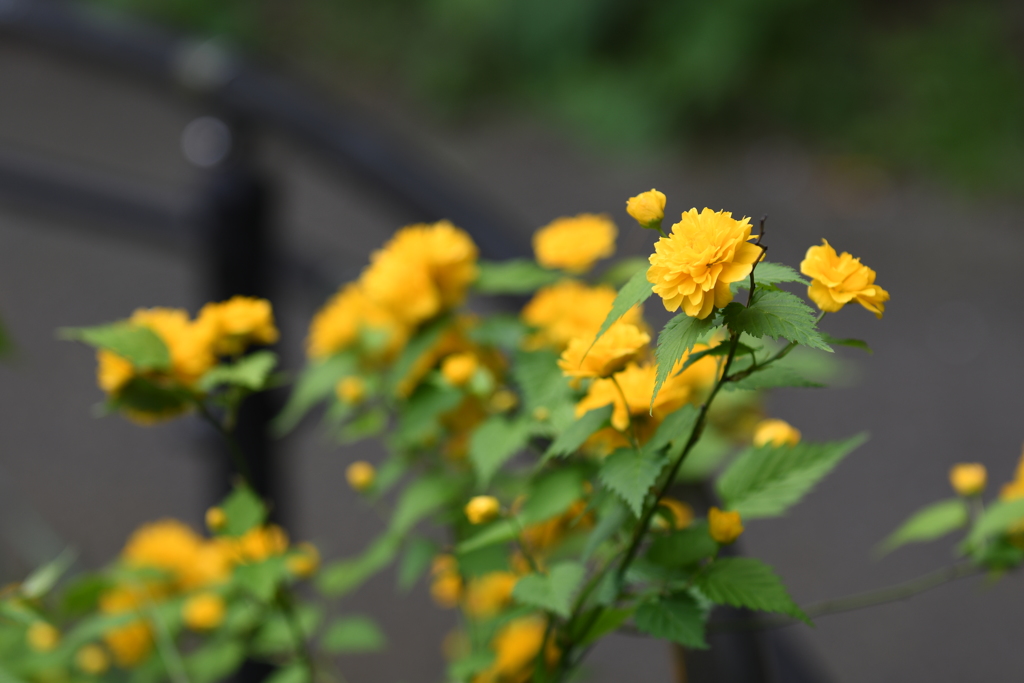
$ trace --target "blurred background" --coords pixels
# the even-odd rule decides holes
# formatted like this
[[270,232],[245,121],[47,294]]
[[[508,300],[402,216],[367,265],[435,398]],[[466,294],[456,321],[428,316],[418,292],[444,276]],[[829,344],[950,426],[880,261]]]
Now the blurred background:
[[[814,439],[837,439],[867,428],[873,437],[787,518],[751,524],[743,550],[774,564],[801,603],[911,579],[952,559],[951,543],[905,549],[878,561],[871,549],[910,512],[949,493],[947,471],[957,461],[984,461],[995,487],[1010,477],[1021,450],[1024,316],[1016,292],[1024,241],[1020,215],[1024,173],[1024,5],[1009,1],[685,0],[204,0],[0,0],[0,313],[16,351],[0,367],[0,582],[14,580],[70,543],[85,567],[106,564],[139,523],[170,515],[196,525],[223,487],[223,468],[208,430],[189,420],[143,429],[114,417],[97,420],[91,407],[100,401],[90,350],[55,338],[55,328],[117,320],[139,306],[198,306],[237,292],[267,294],[279,315],[285,368],[300,368],[306,324],[337,285],[356,276],[372,250],[404,223],[448,217],[472,233],[488,259],[525,255],[531,232],[559,215],[607,211],[620,224],[620,254],[647,254],[652,240],[625,215],[626,198],[654,186],[669,195],[669,216],[697,205],[768,219],[772,260],[794,264],[820,238],[862,257],[893,296],[883,322],[858,309],[825,320],[830,334],[868,339],[875,355],[845,350],[837,389],[779,391],[767,408]],[[820,619],[817,628],[791,627],[760,650],[769,681],[1016,680],[1024,660],[1016,639],[1024,624],[1024,581],[1012,576],[998,583],[962,582],[892,606]],[[266,480],[292,537],[316,541],[327,558],[356,554],[383,524],[344,485],[343,469],[352,460],[384,457],[377,443],[339,448],[309,421],[295,435],[272,444]],[[423,587],[397,598],[388,572],[340,606],[379,617],[391,641],[388,653],[342,659],[351,681],[435,681],[443,674],[439,643],[454,617],[433,607]],[[670,681],[670,652],[650,641],[616,636],[593,656],[590,681]]]

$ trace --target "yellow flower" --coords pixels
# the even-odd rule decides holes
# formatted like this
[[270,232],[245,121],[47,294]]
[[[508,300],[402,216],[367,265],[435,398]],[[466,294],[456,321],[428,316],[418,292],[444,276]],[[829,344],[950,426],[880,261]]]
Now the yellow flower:
[[443,360],[441,366],[441,372],[447,381],[454,386],[463,386],[471,379],[479,366],[478,361],[474,353],[464,352],[450,355]]
[[109,669],[110,663],[110,658],[103,648],[94,644],[89,644],[79,649],[75,656],[75,664],[79,670],[89,675],[100,675],[104,673]]
[[627,202],[627,211],[642,227],[652,229],[659,229],[663,219],[666,202],[666,196],[655,188],[630,198]]
[[150,328],[163,340],[169,351],[173,373],[176,379],[186,386],[190,386],[216,364],[214,349],[218,330],[209,319],[190,321],[187,312],[181,309],[152,308],[136,310],[129,320],[133,324]]
[[655,525],[661,528],[683,529],[690,526],[694,518],[694,512],[691,506],[686,503],[670,497],[665,496],[659,502],[659,506],[666,508],[671,519],[671,527],[664,517],[655,517]]
[[320,555],[318,550],[312,543],[304,542],[296,546],[296,552],[287,558],[287,567],[290,572],[297,577],[302,578],[308,578],[313,575],[318,571],[320,564]]
[[713,540],[722,545],[728,545],[735,541],[744,531],[740,513],[735,511],[723,511],[713,506],[708,512],[709,532]]
[[358,492],[363,492],[368,490],[374,485],[376,474],[375,468],[370,463],[363,461],[357,461],[350,464],[346,470],[346,478],[349,485],[352,489]]
[[802,273],[813,279],[807,294],[823,312],[836,312],[852,301],[856,301],[879,318],[883,316],[885,304],[890,298],[889,292],[874,284],[876,273],[846,251],[839,255],[824,239],[822,246],[810,246],[800,267]]
[[60,632],[52,625],[44,621],[39,620],[32,623],[28,629],[26,634],[26,638],[30,648],[38,652],[47,652],[53,650],[58,644],[60,640]]
[[590,269],[597,260],[614,255],[617,227],[608,215],[581,214],[574,217],[561,217],[534,233],[533,244],[537,262],[545,268],[560,269],[573,273],[582,273]]
[[[592,287],[574,280],[564,280],[556,284],[540,289],[522,310],[521,317],[524,323],[537,330],[524,341],[524,346],[529,349],[547,347],[557,351],[563,350],[574,337],[594,337],[612,307],[617,293],[614,289],[604,285]],[[636,305],[620,318],[620,322],[643,327],[642,308]]]
[[494,616],[510,603],[513,589],[519,577],[510,572],[496,571],[469,580],[466,587],[463,608],[470,617],[478,619],[486,619]]
[[497,517],[500,512],[500,503],[494,496],[475,496],[466,505],[464,511],[466,516],[472,524],[476,525],[484,523]]
[[796,445],[801,441],[801,432],[783,420],[777,419],[766,419],[757,424],[754,431],[753,444],[758,447],[768,444],[773,446]]
[[340,401],[348,405],[359,405],[364,399],[366,395],[366,384],[364,380],[357,376],[348,376],[340,380],[336,386],[335,393]]
[[139,619],[107,631],[103,635],[104,641],[112,653],[115,661],[122,668],[131,668],[143,662],[149,655],[153,647],[153,632],[146,621]]
[[733,301],[729,284],[746,278],[762,254],[762,250],[749,242],[751,228],[748,217],[737,222],[728,211],[713,212],[706,207],[699,215],[695,208],[683,214],[680,222],[673,225],[670,236],[660,238],[655,245],[655,254],[651,255],[647,278],[653,285],[653,291],[661,297],[667,311],[675,311],[681,307],[687,316],[706,319],[715,306],[722,307]]
[[646,351],[651,337],[634,325],[619,322],[613,325],[594,343],[592,337],[573,339],[558,361],[558,365],[566,376],[576,378],[606,378],[621,370],[629,363],[639,359]]
[[225,615],[226,607],[224,600],[220,595],[213,593],[201,593],[190,598],[183,604],[182,615],[185,625],[195,631],[204,631],[214,629],[222,623]]
[[369,349],[372,356],[391,357],[404,347],[409,335],[408,327],[392,312],[368,298],[359,283],[350,283],[341,288],[315,315],[310,326],[306,343],[307,355],[312,359],[323,359],[356,345],[363,333],[380,340],[379,345]]
[[977,463],[962,463],[954,466],[950,472],[950,482],[957,494],[963,496],[972,496],[980,494],[985,488],[987,480],[987,471],[984,465]]
[[201,310],[197,319],[211,325],[217,331],[213,349],[220,355],[240,355],[249,344],[267,345],[276,343],[279,337],[270,302],[264,299],[239,296],[235,296],[228,300],[218,303],[208,303]]
[[284,554],[288,548],[288,538],[286,532],[279,526],[271,524],[269,525],[253,527],[236,540],[233,549],[236,560],[243,563],[259,563],[271,557]]
[[[475,676],[472,683],[491,683],[508,682],[525,683],[530,677],[537,655],[544,643],[546,628],[546,620],[539,616],[528,616],[511,621],[498,631],[491,642],[491,647],[495,653],[495,658],[489,667]],[[545,660],[549,665],[557,656],[557,648],[554,644],[553,639],[549,639],[548,650],[545,654]]]
[[135,369],[131,362],[107,350],[98,350],[97,355],[97,383],[102,390],[109,394],[117,394],[135,375]]
[[453,608],[457,606],[462,595],[463,583],[459,572],[458,563],[455,556],[443,554],[435,557],[432,566],[431,572],[433,579],[430,591],[435,603],[444,608]]
[[227,524],[227,516],[223,509],[215,506],[208,509],[205,515],[205,520],[207,528],[213,532],[218,532],[224,529]]

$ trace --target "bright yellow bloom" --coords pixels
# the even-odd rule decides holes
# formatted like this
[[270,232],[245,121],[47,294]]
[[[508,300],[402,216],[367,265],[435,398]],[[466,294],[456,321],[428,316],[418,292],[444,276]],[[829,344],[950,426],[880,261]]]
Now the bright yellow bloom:
[[558,365],[565,376],[576,378],[607,378],[620,371],[628,364],[641,358],[646,352],[651,337],[634,325],[618,322],[610,327],[595,343],[592,337],[573,339],[558,361]]
[[293,554],[288,557],[287,562],[287,568],[293,575],[299,578],[308,578],[314,575],[318,571],[320,564],[320,555],[318,550],[312,543],[304,542],[297,545]]
[[330,298],[316,314],[311,322],[306,342],[307,354],[311,359],[323,359],[356,345],[363,333],[380,340],[379,345],[371,349],[373,356],[391,357],[403,348],[409,336],[409,329],[394,313],[369,298],[358,283],[351,283],[346,285]]
[[148,327],[163,340],[169,351],[173,373],[177,380],[186,386],[190,386],[216,364],[214,346],[217,339],[217,329],[210,319],[191,321],[187,312],[182,309],[151,308],[136,310],[129,320],[132,324]]
[[228,520],[226,514],[222,508],[214,506],[210,508],[206,511],[205,518],[206,525],[209,530],[213,532],[219,532],[225,528]]
[[950,472],[950,482],[954,490],[961,496],[971,496],[980,494],[985,488],[987,480],[987,471],[984,465],[977,463],[962,463],[954,466]]
[[[524,527],[522,534],[522,542],[529,551],[536,556],[555,546],[569,533],[576,531],[584,531],[593,527],[595,519],[593,511],[588,511],[588,502],[584,499],[578,499],[562,514],[543,522]],[[522,561],[521,565],[512,564],[515,570],[530,571],[529,565],[521,555]]]
[[736,221],[730,212],[714,212],[706,207],[699,215],[695,208],[683,214],[680,222],[673,225],[669,236],[660,238],[655,245],[655,254],[651,255],[647,278],[653,285],[653,291],[661,297],[667,311],[675,311],[681,307],[687,316],[706,319],[715,306],[722,307],[733,301],[729,284],[746,278],[762,255],[762,250],[749,242],[751,229],[749,218]]
[[666,196],[655,188],[627,200],[627,213],[637,221],[643,228],[655,229],[659,228],[664,216],[666,201]]
[[236,561],[244,563],[259,563],[271,557],[282,555],[287,551],[289,543],[286,532],[279,525],[269,524],[269,525],[253,527],[236,540],[233,549]]
[[60,640],[60,632],[52,625],[44,621],[39,620],[32,623],[28,629],[26,634],[26,638],[30,648],[38,652],[47,652],[53,650],[58,644]]
[[359,405],[364,399],[366,395],[366,383],[361,377],[355,376],[347,376],[340,380],[335,388],[335,392],[339,400],[343,403],[349,405]]
[[160,569],[169,573],[172,580],[184,589],[196,588],[224,580],[230,572],[230,557],[221,544],[204,539],[178,520],[165,519],[142,526],[131,535],[122,553],[122,559],[131,566]]
[[713,540],[720,544],[725,545],[731,544],[743,533],[744,529],[740,513],[736,511],[723,511],[713,506],[708,512],[709,532]]
[[617,227],[608,215],[581,214],[574,217],[566,217],[558,218],[536,232],[533,237],[533,245],[537,262],[545,268],[559,269],[574,273],[582,273],[588,271],[596,261],[614,255]]
[[433,600],[441,607],[450,609],[457,606],[462,595],[463,583],[456,558],[451,555],[443,554],[435,557],[432,564],[431,572],[433,579],[430,590]]
[[[495,634],[490,646],[495,652],[495,658],[489,667],[472,678],[474,683],[524,683],[531,678],[533,666],[538,653],[543,645],[546,628],[546,620],[539,616],[529,616],[513,620],[504,626]],[[549,665],[557,656],[557,648],[550,638],[547,652],[545,652],[545,660]]]
[[478,368],[479,363],[475,355],[469,352],[463,352],[450,355],[443,360],[441,366],[441,372],[447,381],[454,386],[463,386],[470,380]]
[[183,621],[191,630],[202,631],[214,629],[223,622],[226,610],[225,600],[219,595],[214,593],[201,593],[189,598],[184,604],[182,610]]
[[363,492],[368,490],[374,485],[376,474],[376,470],[370,463],[363,461],[357,461],[350,464],[346,470],[346,478],[349,485],[352,489],[358,492]]
[[823,312],[836,312],[852,301],[856,301],[879,318],[883,316],[885,304],[890,298],[889,293],[875,284],[876,273],[846,251],[839,255],[824,239],[822,245],[810,247],[800,267],[802,273],[813,279],[807,294]]
[[235,296],[225,302],[205,304],[196,319],[211,325],[216,330],[214,348],[216,354],[235,356],[241,354],[250,344],[267,345],[276,343],[279,337],[279,332],[275,324],[272,307],[269,301],[251,297]]
[[494,496],[475,496],[466,505],[464,511],[466,516],[472,524],[476,525],[484,523],[497,517],[500,512],[500,503]]
[[95,644],[91,644],[82,647],[77,652],[75,656],[75,664],[79,670],[89,675],[100,675],[104,673],[109,669],[110,663],[110,658],[103,648]]
[[105,632],[103,636],[105,643],[112,653],[118,666],[122,668],[130,668],[141,664],[149,655],[153,647],[153,632],[146,621],[139,619]]
[[[538,329],[526,339],[524,345],[529,349],[547,347],[557,351],[563,350],[573,338],[593,338],[610,312],[617,293],[613,288],[604,285],[592,287],[574,280],[565,280],[553,285],[540,289],[522,310],[521,316],[523,323]],[[642,308],[637,306],[630,309],[620,318],[620,322],[643,327]]]
[[671,528],[668,523],[663,517],[655,517],[655,525],[661,528],[683,529],[691,525],[694,518],[694,511],[690,505],[671,497],[666,496],[659,501],[659,505],[667,509],[671,518]]
[[117,394],[135,375],[135,369],[131,362],[107,350],[102,349],[97,352],[97,383],[102,390],[109,394]]
[[520,577],[510,572],[496,571],[469,580],[466,587],[463,608],[468,616],[478,619],[485,619],[494,616],[510,603],[513,588]]
[[797,445],[801,439],[801,432],[785,421],[778,419],[764,419],[754,429],[753,444],[758,447],[768,444],[775,446],[790,445]]

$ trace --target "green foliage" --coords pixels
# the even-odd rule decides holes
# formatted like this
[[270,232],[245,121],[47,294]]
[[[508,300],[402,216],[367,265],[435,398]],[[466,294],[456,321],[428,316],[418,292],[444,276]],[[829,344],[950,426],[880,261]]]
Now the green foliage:
[[169,371],[171,367],[170,353],[164,341],[151,328],[122,321],[111,324],[91,327],[65,328],[59,330],[60,338],[80,341],[95,348],[109,351],[131,362],[134,367],[141,371]]
[[543,268],[534,261],[527,259],[513,259],[500,262],[479,261],[479,276],[474,286],[479,292],[487,294],[526,294],[531,293],[544,286],[553,284],[564,277],[564,273]]
[[508,418],[501,416],[492,416],[475,430],[470,438],[469,457],[481,486],[486,487],[496,472],[512,457],[525,446],[529,436],[529,430],[526,422],[517,418]]
[[401,545],[401,536],[394,533],[385,533],[377,538],[361,556],[336,562],[324,568],[318,578],[317,585],[324,594],[331,597],[340,597],[351,592],[363,584],[366,580],[392,562]]
[[[619,629],[635,612],[635,608],[606,608],[601,610],[596,620],[584,636],[579,641],[579,646],[584,648]],[[590,623],[589,618],[583,623]]]
[[389,393],[397,393],[400,385],[409,375],[417,362],[436,345],[451,323],[451,319],[447,316],[443,316],[429,323],[412,338],[392,365],[388,374],[388,385]]
[[245,648],[242,643],[234,640],[221,640],[212,642],[200,648],[185,658],[185,668],[191,682],[198,683],[214,683],[225,679],[240,666],[245,657]]
[[599,279],[600,283],[619,288],[626,284],[637,275],[638,271],[646,272],[650,265],[648,257],[638,256],[622,258],[615,263],[609,266],[601,275]]
[[393,435],[394,443],[401,448],[412,450],[436,439],[442,430],[440,419],[443,414],[456,408],[463,399],[462,392],[451,386],[439,382],[421,384],[399,410],[398,429]]
[[325,651],[336,654],[349,654],[354,653],[377,652],[383,650],[386,646],[386,638],[375,622],[370,618],[363,616],[347,616],[338,619],[331,623],[322,637],[321,644]]
[[231,536],[240,536],[251,529],[263,523],[267,515],[267,510],[263,503],[251,488],[244,484],[235,486],[232,492],[221,505],[226,517],[226,524],[223,532]]
[[526,327],[517,315],[504,313],[494,313],[469,330],[468,335],[472,341],[478,344],[491,346],[509,351],[513,351],[519,348],[523,337],[526,331]]
[[280,668],[275,671],[266,679],[266,683],[313,683],[308,670],[301,662],[296,662]]
[[660,453],[645,450],[638,452],[634,449],[623,448],[617,450],[605,458],[599,471],[599,478],[605,487],[620,496],[637,517],[641,514],[647,494],[668,462],[667,458]]
[[797,343],[830,352],[831,348],[824,340],[816,328],[816,317],[813,310],[795,295],[782,291],[758,290],[753,295],[750,306],[745,307],[735,302],[722,309],[725,322],[732,331],[749,334],[757,339],[767,335],[773,339],[784,338]]
[[531,352],[519,352],[515,355],[512,371],[512,375],[522,392],[525,412],[531,413],[538,408],[545,408],[554,415],[559,406],[572,406],[572,391],[557,365],[558,356],[551,352],[542,350]]
[[411,539],[407,544],[401,560],[398,566],[397,577],[398,589],[404,592],[410,590],[429,567],[433,558],[439,551],[439,547],[434,541],[424,538],[417,537]]
[[612,308],[607,315],[594,339],[594,343],[618,320],[632,308],[645,302],[653,293],[653,285],[647,280],[646,269],[636,271],[620,289],[613,303]]
[[234,570],[234,582],[246,591],[253,597],[264,603],[269,603],[274,597],[280,584],[288,578],[286,564],[281,557],[273,557],[258,563],[241,565]]
[[305,367],[297,380],[281,413],[277,415],[271,424],[272,433],[279,437],[284,436],[295,428],[306,414],[318,403],[332,395],[337,384],[343,377],[354,373],[357,362],[354,353],[343,352],[323,360],[310,362]]
[[583,496],[584,473],[577,467],[554,470],[543,475],[530,485],[525,503],[520,514],[524,524],[535,524],[559,515],[564,512],[576,501]]
[[719,558],[709,565],[695,578],[695,583],[708,599],[715,603],[784,614],[810,623],[809,619],[793,601],[780,580],[771,567],[756,559],[750,558]]
[[748,449],[736,459],[717,481],[717,490],[728,508],[739,511],[744,519],[779,516],[800,500],[849,453],[866,440],[866,435],[859,435],[841,442],[813,443],[803,442],[794,446],[789,445],[777,446],[768,445]]
[[491,545],[508,542],[516,538],[519,532],[519,525],[511,520],[499,519],[485,526],[475,534],[457,546],[456,551],[461,554],[474,552]]
[[756,284],[761,284],[772,285],[780,283],[796,282],[807,286],[810,283],[794,269],[789,266],[783,264],[765,261],[756,264],[754,271],[754,276]]
[[603,427],[608,425],[613,411],[614,405],[609,405],[589,411],[574,422],[553,441],[545,453],[543,458],[557,457],[569,455],[579,449],[590,436]]
[[198,383],[198,388],[202,391],[207,392],[224,385],[239,387],[251,391],[259,391],[267,387],[271,374],[277,363],[277,354],[267,350],[261,350],[243,357],[234,363],[217,365],[205,374]]
[[713,556],[718,550],[718,545],[709,535],[707,522],[696,522],[687,528],[656,537],[649,549],[646,556],[648,560],[657,565],[672,568],[688,567]]
[[703,320],[680,313],[669,321],[658,336],[656,353],[657,371],[655,387],[651,397],[652,404],[660,389],[679,360],[697,343],[720,324],[717,320],[717,313],[713,313]]
[[586,574],[586,568],[577,562],[565,561],[552,566],[547,574],[530,574],[520,579],[516,584],[513,591],[513,598],[519,603],[551,612],[564,618],[568,618],[571,612],[573,599]]
[[965,545],[970,548],[977,545],[989,537],[1005,533],[1011,525],[1024,519],[1024,498],[1011,500],[1000,500],[991,504],[973,525],[965,541]]
[[853,338],[836,338],[824,333],[822,335],[826,343],[835,346],[844,346],[858,348],[870,354],[874,352],[865,341]]
[[442,473],[427,475],[415,480],[404,490],[397,503],[388,531],[400,537],[411,530],[415,524],[453,500],[461,500],[466,483],[463,478]]
[[704,649],[708,647],[704,637],[704,612],[694,598],[688,593],[678,593],[668,596],[657,596],[652,600],[641,603],[636,611],[635,618],[637,629],[652,636],[669,640],[689,648]]
[[952,498],[929,505],[916,512],[896,530],[881,543],[878,550],[880,554],[886,554],[903,545],[914,542],[924,542],[934,540],[966,526],[969,518],[967,506],[963,498]]
[[30,600],[40,598],[50,592],[60,579],[75,561],[75,553],[69,549],[65,549],[62,553],[52,560],[33,571],[20,585],[20,593]]
[[315,632],[323,617],[322,610],[311,605],[299,604],[294,607],[290,616],[279,609],[272,612],[264,619],[254,637],[251,645],[253,653],[264,656],[293,653],[294,649],[295,628],[305,639]]
[[739,390],[756,391],[775,388],[788,387],[804,387],[813,388],[825,386],[822,384],[802,377],[796,370],[779,362],[773,362],[763,368],[759,368],[747,376],[735,381],[730,381],[722,386],[727,390]]
[[126,409],[138,414],[159,417],[171,416],[185,411],[193,406],[194,398],[188,391],[163,385],[142,377],[134,377],[118,391],[117,395],[109,398],[107,406],[110,410]]

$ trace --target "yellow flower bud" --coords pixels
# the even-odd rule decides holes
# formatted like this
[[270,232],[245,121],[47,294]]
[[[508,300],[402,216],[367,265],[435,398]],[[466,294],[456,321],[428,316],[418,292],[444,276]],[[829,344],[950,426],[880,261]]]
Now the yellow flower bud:
[[227,524],[227,516],[223,509],[215,506],[208,509],[205,516],[206,527],[212,532],[218,532],[223,530]]
[[26,636],[29,646],[34,650],[40,652],[47,652],[53,650],[58,644],[60,640],[60,633],[55,627],[48,623],[42,620],[33,622],[27,632]]
[[341,402],[350,405],[357,405],[363,402],[366,395],[366,386],[364,380],[357,376],[349,376],[340,380],[336,386],[335,391],[338,398]]
[[445,573],[435,577],[431,585],[431,595],[437,605],[443,608],[453,608],[457,606],[461,597],[463,584],[461,577],[457,574],[449,573]]
[[547,407],[543,406],[538,406],[533,410],[532,415],[533,419],[542,422],[547,421],[550,417],[550,411]]
[[351,488],[358,492],[364,492],[370,489],[374,485],[376,474],[375,468],[370,463],[363,461],[356,461],[349,465],[346,471],[346,478]]
[[950,481],[954,490],[961,496],[971,496],[979,494],[984,490],[987,480],[987,472],[984,465],[977,463],[962,463],[954,466],[950,471]]
[[213,593],[201,593],[190,598],[186,601],[182,609],[183,622],[190,628],[197,631],[210,630],[220,625],[223,621],[226,609],[225,603],[222,597]]
[[718,544],[727,545],[735,541],[744,531],[740,513],[735,511],[723,511],[713,506],[708,512],[709,534]]
[[493,412],[503,413],[513,409],[518,403],[518,398],[515,393],[507,389],[500,389],[493,394],[490,399],[490,407]]
[[500,512],[500,503],[494,496],[476,496],[469,501],[465,508],[465,513],[470,522],[475,525],[484,523],[497,517]]
[[753,439],[753,444],[758,447],[770,444],[771,446],[796,445],[801,441],[801,432],[783,420],[775,419],[767,419],[761,421],[755,428]]
[[297,545],[295,553],[288,557],[287,564],[288,570],[294,575],[300,578],[307,578],[316,573],[320,565],[320,555],[316,547],[310,543],[305,542]]
[[110,658],[106,651],[101,647],[95,644],[91,644],[83,647],[78,650],[75,656],[75,665],[83,672],[90,675],[99,675],[104,673],[109,669],[110,663]]
[[644,192],[627,200],[627,211],[642,227],[650,229],[659,229],[664,216],[666,197],[663,193],[652,188],[650,191]]
[[463,386],[470,380],[476,371],[479,365],[475,354],[468,353],[458,353],[452,354],[445,358],[441,366],[441,373],[449,383],[455,386]]
[[670,497],[664,497],[659,501],[659,505],[667,509],[671,518],[671,524],[662,516],[655,517],[654,524],[659,528],[666,529],[670,528],[675,529],[683,529],[689,526],[692,522],[694,515],[693,509],[686,503]]

